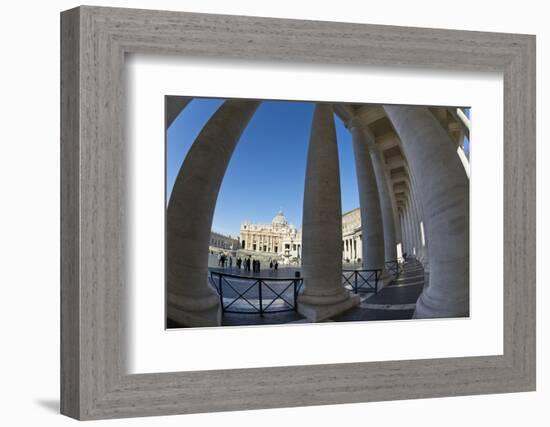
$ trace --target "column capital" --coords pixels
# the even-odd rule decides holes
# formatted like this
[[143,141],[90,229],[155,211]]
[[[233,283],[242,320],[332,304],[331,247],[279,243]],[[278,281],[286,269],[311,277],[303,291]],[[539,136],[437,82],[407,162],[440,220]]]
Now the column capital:
[[364,133],[367,138],[367,141],[374,143],[375,137],[370,129],[366,120],[363,116],[359,115],[354,115],[347,121],[346,126],[350,131],[355,128],[360,130]]

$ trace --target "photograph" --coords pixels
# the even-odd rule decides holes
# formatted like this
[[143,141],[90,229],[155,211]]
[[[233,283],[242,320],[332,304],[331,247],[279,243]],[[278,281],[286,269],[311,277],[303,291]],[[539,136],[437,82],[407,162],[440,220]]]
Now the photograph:
[[[13,243],[5,245],[10,254],[21,252],[21,263],[7,262],[7,280],[8,334],[17,340],[6,391],[32,393],[35,406],[11,404],[7,416],[29,425],[57,425],[77,419],[141,425],[151,416],[156,424],[240,425],[333,425],[361,419],[392,425],[462,425],[487,414],[502,427],[544,417],[550,381],[541,368],[539,326],[546,324],[538,291],[545,279],[536,244],[544,241],[544,211],[539,213],[540,182],[537,153],[546,110],[540,100],[541,76],[550,75],[541,47],[550,31],[541,8],[500,5],[498,9],[468,0],[454,8],[397,1],[393,3],[251,2],[248,6],[203,0],[195,7],[186,3],[94,6],[64,4],[58,17],[50,3],[10,7],[26,13],[5,21],[17,53],[7,66],[13,134],[8,135],[6,184],[16,200],[6,203]],[[29,121],[29,101],[40,100],[45,106]],[[36,330],[37,319],[42,327],[31,339],[21,331]],[[29,362],[37,347],[45,357]],[[28,151],[24,156],[9,152],[15,148]],[[42,187],[50,182],[55,194]]]
[[167,329],[232,326],[288,325],[310,323],[384,321],[470,317],[470,151],[471,109],[467,106],[404,105],[285,100],[234,99],[165,95],[165,323]]

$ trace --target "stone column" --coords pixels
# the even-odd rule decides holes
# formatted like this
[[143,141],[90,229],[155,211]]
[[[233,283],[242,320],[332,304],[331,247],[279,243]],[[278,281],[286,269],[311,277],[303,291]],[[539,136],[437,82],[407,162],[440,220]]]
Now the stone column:
[[409,219],[410,211],[410,207],[408,204],[404,212],[404,222],[406,233],[406,245],[407,253],[412,256],[412,251],[413,245],[411,235],[411,228]]
[[418,260],[419,256],[419,248],[417,230],[416,217],[416,213],[414,208],[414,204],[411,198],[411,208],[409,214],[409,218],[411,230],[411,234],[413,245],[415,258]]
[[403,251],[407,253],[410,253],[410,238],[407,220],[407,214],[408,206],[407,208],[406,205],[402,211],[401,219],[402,223],[403,243],[404,241],[403,247]]
[[399,211],[399,227],[401,230],[401,253],[406,252],[407,252],[407,231],[405,227],[404,216],[405,216],[405,212],[403,208],[402,207]]
[[[423,222],[425,245],[421,245],[422,257],[422,262],[425,272],[429,272],[429,251],[428,240],[426,232],[426,216],[425,218],[423,203],[419,191],[418,192],[415,178],[411,174],[412,183],[411,187],[414,195],[419,216],[419,220]],[[420,234],[420,228],[419,231]]]
[[303,290],[298,298],[298,312],[314,322],[323,320],[342,312],[360,303],[359,296],[351,294],[342,284],[342,219],[339,172],[338,153],[332,105],[327,104],[316,104],[313,117],[308,152],[303,206],[302,245],[302,265],[304,281]]
[[416,217],[416,229],[419,251],[419,261],[424,265],[426,261],[426,249],[422,242],[422,235],[420,227],[420,224],[422,220],[422,213],[420,208],[418,199],[415,194],[415,192],[413,189],[413,194]]
[[401,220],[402,224],[403,244],[403,251],[408,253],[409,251],[409,242],[408,225],[406,219],[406,214],[407,208],[402,209]]
[[410,201],[411,205],[410,216],[412,235],[413,240],[414,244],[415,252],[416,259],[419,260],[421,256],[420,251],[419,232],[418,217],[416,208],[416,204],[412,192],[410,195]]
[[368,137],[367,141],[369,148],[376,179],[379,196],[380,206],[382,217],[384,244],[384,255],[385,261],[393,261],[397,258],[396,249],[396,235],[394,221],[394,214],[383,162],[379,151],[375,144],[374,137]]
[[427,108],[415,106],[383,106],[401,140],[408,161],[417,182],[424,209],[425,221],[425,232],[430,243],[430,285],[423,292],[416,303],[415,318],[451,317],[469,316],[469,182],[452,140]]
[[407,251],[406,246],[406,231],[404,223],[404,212],[403,208],[400,208],[399,213],[398,220],[399,218],[399,223],[401,242],[401,249],[402,253]]
[[173,188],[167,210],[166,223],[166,234],[167,313],[170,318],[186,326],[213,326],[221,324],[221,308],[217,292],[208,284],[208,244],[217,197],[229,161],[242,133],[259,105],[258,101],[227,100],[214,114],[201,131],[189,151],[180,169]]
[[401,221],[400,214],[396,208],[394,208],[394,220],[395,228],[396,240],[396,244],[401,242],[401,247],[403,250],[403,248],[402,226]]
[[352,135],[353,146],[355,161],[359,194],[361,215],[361,225],[364,245],[362,263],[364,269],[379,269],[384,270],[384,231],[380,201],[379,192],[377,182],[370,150],[369,146],[374,144],[374,138],[371,132],[363,126],[359,120],[354,118],[349,121],[348,126]]
[[415,254],[413,252],[414,248],[414,241],[412,229],[411,214],[411,204],[410,199],[409,199],[405,213],[405,224],[407,232],[407,252],[409,256],[411,256]]
[[193,98],[188,97],[176,96],[165,96],[165,129],[168,129],[183,110],[192,100]]

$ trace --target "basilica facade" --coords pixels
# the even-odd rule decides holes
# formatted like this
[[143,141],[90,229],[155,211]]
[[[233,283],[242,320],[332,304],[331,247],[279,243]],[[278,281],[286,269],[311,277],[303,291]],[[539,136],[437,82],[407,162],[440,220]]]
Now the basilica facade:
[[362,241],[361,218],[360,208],[356,208],[347,212],[342,215],[342,254],[344,263],[360,263],[362,259]]
[[269,224],[255,224],[245,220],[241,225],[240,230],[240,248],[244,250],[260,252],[278,257],[282,257],[284,261],[298,261],[301,257],[301,231],[296,227],[288,222],[281,209]]
[[[286,262],[297,261],[301,260],[302,240],[301,230],[288,222],[281,209],[270,223],[263,224],[246,221],[242,222],[240,229],[240,249],[248,251],[259,252],[275,258],[281,258]],[[342,215],[342,258],[345,263],[356,263],[361,261],[362,255],[361,222],[360,208],[356,208]]]

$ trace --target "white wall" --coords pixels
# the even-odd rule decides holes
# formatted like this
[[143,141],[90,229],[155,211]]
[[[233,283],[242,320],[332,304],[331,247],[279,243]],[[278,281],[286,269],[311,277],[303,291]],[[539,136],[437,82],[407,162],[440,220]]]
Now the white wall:
[[[59,373],[59,290],[59,11],[76,6],[78,2],[60,0],[47,2],[5,2],[2,6],[0,84],[1,127],[0,181],[2,202],[0,212],[0,309],[2,336],[0,388],[2,407],[0,418],[3,425],[67,425],[72,421],[57,414]],[[548,85],[550,66],[548,12],[544,10],[544,2],[528,0],[520,2],[460,0],[454,2],[397,0],[378,2],[342,0],[328,2],[287,0],[265,2],[256,0],[118,1],[96,1],[100,5],[311,19],[537,34],[538,76],[538,192],[539,196],[538,219],[548,217],[548,168],[541,170],[549,150],[541,141],[549,141],[548,125],[543,119],[550,115]],[[163,425],[212,426],[292,425],[313,422],[321,426],[352,424],[462,427],[482,423],[503,426],[531,425],[540,426],[549,424],[550,378],[547,361],[550,339],[548,305],[550,292],[541,285],[548,281],[548,274],[540,268],[538,276],[538,392],[317,407],[112,421],[109,425]],[[540,243],[548,234],[548,226],[539,220],[539,260],[545,261],[549,253],[546,245]]]

